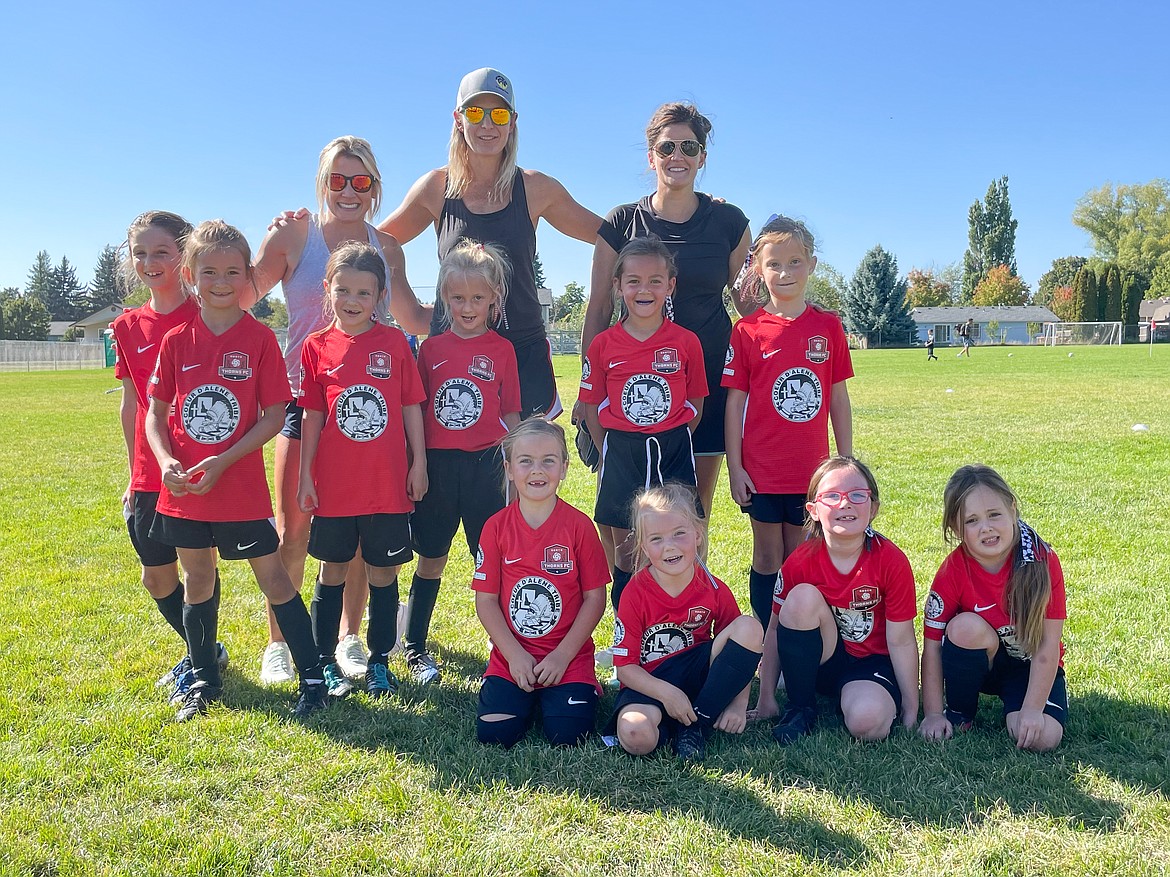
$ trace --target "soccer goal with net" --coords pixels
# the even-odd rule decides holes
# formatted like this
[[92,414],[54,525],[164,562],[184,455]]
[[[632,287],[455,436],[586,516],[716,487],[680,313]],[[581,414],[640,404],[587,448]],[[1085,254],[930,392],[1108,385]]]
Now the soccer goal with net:
[[1120,345],[1122,340],[1122,322],[1055,322],[1045,323],[1041,342],[1046,346],[1067,345]]

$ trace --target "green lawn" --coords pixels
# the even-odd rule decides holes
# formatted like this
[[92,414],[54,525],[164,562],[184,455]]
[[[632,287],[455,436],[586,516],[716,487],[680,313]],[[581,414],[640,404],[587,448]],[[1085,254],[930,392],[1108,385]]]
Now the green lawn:
[[[0,375],[0,611],[0,874],[397,874],[426,875],[925,874],[1170,874],[1170,407],[1164,399],[1170,347],[1066,348],[977,348],[969,361],[940,349],[941,361],[926,363],[924,351],[856,351],[851,391],[857,452],[876,469],[884,500],[877,526],[908,552],[922,595],[945,552],[938,521],[943,483],[956,465],[979,460],[999,468],[1022,498],[1024,516],[1058,549],[1068,582],[1067,658],[1072,715],[1062,748],[1050,755],[1019,754],[1011,747],[995,705],[985,700],[980,729],[942,746],[903,732],[877,746],[853,743],[831,715],[814,736],[784,751],[773,745],[766,725],[752,726],[742,738],[715,740],[702,767],[684,767],[668,756],[634,760],[594,743],[576,751],[553,751],[535,735],[508,753],[474,742],[475,699],[487,641],[475,620],[466,557],[451,562],[432,637],[445,668],[443,686],[424,697],[406,685],[402,699],[381,705],[356,696],[302,726],[286,719],[293,691],[259,688],[257,660],[265,644],[262,603],[245,563],[225,563],[221,635],[232,653],[224,704],[202,720],[179,726],[154,680],[181,652],[141,585],[118,505],[126,477],[111,371]],[[750,529],[722,490],[713,516],[711,566],[745,601]],[[591,512],[591,478],[575,463],[562,495]],[[576,363],[566,356],[557,363],[564,398],[575,397]]]

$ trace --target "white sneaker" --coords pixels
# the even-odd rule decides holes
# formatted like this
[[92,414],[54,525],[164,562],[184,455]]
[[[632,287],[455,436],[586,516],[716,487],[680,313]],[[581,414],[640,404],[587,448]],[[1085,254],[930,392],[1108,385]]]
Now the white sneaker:
[[261,663],[260,680],[261,684],[268,686],[281,684],[294,681],[296,677],[293,667],[291,652],[285,642],[272,642],[267,647],[263,655]]
[[365,647],[361,640],[354,634],[350,634],[340,641],[335,651],[335,658],[343,674],[347,677],[353,679],[364,677],[368,669],[368,659]]
[[614,665],[612,648],[602,648],[595,651],[595,666],[603,668],[612,668]]

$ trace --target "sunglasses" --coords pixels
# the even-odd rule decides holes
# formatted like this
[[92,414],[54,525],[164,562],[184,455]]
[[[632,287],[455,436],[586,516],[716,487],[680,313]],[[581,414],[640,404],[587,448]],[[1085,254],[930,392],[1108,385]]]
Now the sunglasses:
[[491,122],[498,126],[504,126],[510,123],[512,116],[512,111],[506,108],[496,108],[489,110],[475,106],[468,106],[462,109],[462,113],[470,124],[477,125],[482,122],[486,113],[490,116]]
[[661,157],[665,158],[670,156],[674,153],[677,145],[685,156],[692,157],[698,156],[704,148],[699,141],[693,139],[681,140],[683,141],[666,140],[656,143],[653,148],[656,153]]
[[831,507],[840,507],[846,499],[852,505],[861,505],[871,500],[872,490],[868,489],[856,489],[846,492],[828,491],[817,494],[815,500]]
[[359,174],[348,176],[338,173],[330,173],[328,181],[329,189],[334,192],[342,192],[348,183],[356,193],[365,193],[370,191],[376,179],[370,174]]

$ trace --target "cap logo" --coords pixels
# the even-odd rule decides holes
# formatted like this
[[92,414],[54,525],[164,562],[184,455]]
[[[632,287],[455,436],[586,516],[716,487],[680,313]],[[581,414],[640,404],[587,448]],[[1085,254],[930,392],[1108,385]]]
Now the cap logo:
[[497,85],[501,88],[508,91],[510,87],[508,81],[501,75],[497,74],[495,78]]

